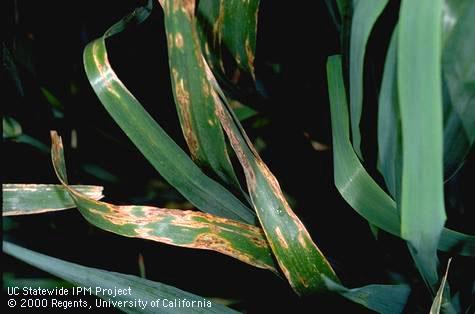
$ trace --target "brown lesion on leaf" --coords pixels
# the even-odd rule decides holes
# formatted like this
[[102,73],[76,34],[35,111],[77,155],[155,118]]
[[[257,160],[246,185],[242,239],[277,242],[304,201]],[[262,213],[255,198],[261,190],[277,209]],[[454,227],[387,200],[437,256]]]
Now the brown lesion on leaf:
[[233,123],[229,115],[225,110],[223,105],[216,92],[212,88],[211,93],[215,102],[215,111],[216,115],[220,121],[222,126],[225,131],[232,146],[242,166],[248,182],[248,185],[250,189],[256,185],[256,178],[254,170],[248,160],[241,143],[231,126],[232,122]]
[[204,77],[202,80],[202,88],[204,97],[206,97],[206,98],[210,96],[210,88],[209,83]]
[[289,247],[289,246],[279,227],[275,227],[275,233],[277,236],[279,242],[284,249],[288,249]]
[[279,266],[281,270],[284,275],[289,281],[289,282],[292,286],[293,283],[291,279],[291,276],[289,271],[286,267],[286,266],[282,264],[282,263],[279,258],[278,260],[279,262]]
[[182,0],[169,0],[172,1],[173,5],[172,3],[172,12],[175,13],[177,12],[180,7],[181,1]]
[[302,285],[306,288],[308,288],[310,285],[308,281],[309,280],[307,280],[303,277],[301,275],[297,275],[298,279],[298,280],[301,284]]
[[182,0],[182,10],[187,16],[191,21],[194,17],[195,13],[195,4],[196,0]]
[[[183,247],[213,250],[228,255],[253,266],[277,272],[270,257],[271,253],[263,232],[260,228],[229,219],[223,218],[200,212],[175,209],[160,208],[149,206],[120,206],[94,200],[71,188],[64,181],[63,186],[68,189],[72,196],[80,200],[82,205],[80,209],[81,213],[86,213],[85,218],[92,223],[106,230],[121,234],[121,232],[97,222],[91,217],[102,218],[115,225],[132,227],[133,232],[126,232],[126,236],[141,238]],[[160,223],[169,224],[189,230],[201,229],[204,233],[195,238],[193,242],[176,244],[172,238],[162,235],[157,235],[158,230],[153,227]],[[244,237],[251,240],[255,247],[248,250],[235,248],[232,242],[220,236],[225,231],[235,234],[230,236],[238,241]],[[52,132],[53,158],[62,161],[62,144],[58,135]],[[257,247],[261,248],[256,255],[252,253]],[[55,169],[59,165],[55,164]]]
[[254,64],[255,56],[252,48],[250,44],[250,40],[248,36],[245,41],[245,49],[248,62],[248,66],[250,70],[252,76],[254,77]]
[[175,44],[178,49],[179,49],[183,48],[184,44],[184,42],[182,34],[179,32],[178,31],[175,35]]
[[301,232],[299,232],[297,237],[298,241],[303,248],[307,249],[307,243],[304,237],[304,234]]
[[190,96],[188,91],[185,87],[183,78],[178,79],[178,72],[174,69],[172,69],[172,73],[174,77],[175,96],[178,103],[178,108],[180,112],[180,118],[182,125],[182,129],[191,154],[195,159],[198,153],[199,147],[197,138],[193,128],[190,104]]
[[167,36],[167,38],[168,46],[169,50],[173,49],[174,44],[173,35],[170,31]]

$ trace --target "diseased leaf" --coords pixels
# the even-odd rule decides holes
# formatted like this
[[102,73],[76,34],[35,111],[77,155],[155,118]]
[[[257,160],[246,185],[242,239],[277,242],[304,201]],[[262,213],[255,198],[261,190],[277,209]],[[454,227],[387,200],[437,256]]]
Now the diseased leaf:
[[330,265],[311,238],[304,225],[294,213],[285,198],[276,179],[259,156],[229,105],[225,101],[226,99],[219,87],[209,67],[207,67],[208,78],[214,87],[211,92],[215,100],[217,115],[243,168],[252,202],[271,248],[282,271],[292,287],[299,294],[308,294],[326,289],[321,275],[325,275],[337,281],[339,280]]
[[[161,313],[175,314],[180,313],[186,314],[191,313],[237,313],[237,312],[225,306],[213,302],[209,300],[174,287],[134,276],[88,267],[65,261],[26,249],[9,242],[3,241],[3,252],[16,258],[30,265],[70,282],[75,285],[82,287],[92,287],[92,291],[97,297],[102,298],[107,301],[111,297],[106,293],[101,293],[97,289],[121,289],[121,291],[125,291],[129,289],[131,293],[122,294],[118,294],[114,297],[114,301],[122,301],[123,305],[116,308],[127,313],[157,313],[157,309]],[[193,301],[203,306],[189,307],[174,307],[160,306],[159,308],[151,306],[150,302],[158,300],[156,299],[173,301],[178,299],[183,300]],[[141,307],[136,304],[138,299],[147,302],[147,306]],[[83,310],[88,311],[89,307]]]
[[[3,196],[2,207],[2,216],[8,216],[34,214],[63,210],[76,207],[75,203],[64,187],[60,185],[44,184],[2,184],[2,192]],[[94,200],[101,199],[102,195],[103,187],[99,186],[76,185],[72,187],[79,192]]]
[[[239,75],[239,71],[247,72],[255,80],[254,64],[256,44],[257,24],[259,4],[260,0],[227,0],[225,1],[200,1],[197,10],[197,24],[200,31],[200,36],[205,57],[209,65],[216,75],[222,74],[229,78]],[[235,66],[224,67],[223,60],[229,54],[234,60]]]
[[378,18],[388,3],[388,0],[359,0],[354,3],[354,11],[351,24],[349,72],[350,88],[350,104],[351,122],[353,141],[353,146],[358,156],[362,159],[361,146],[360,122],[361,118],[363,103],[363,80],[364,60],[367,42],[372,29]]
[[[329,57],[327,64],[328,86],[330,99],[332,126],[333,150],[335,185],[342,196],[351,207],[368,221],[383,230],[401,238],[400,227],[400,219],[395,203],[378,185],[370,176],[364,168],[353,150],[350,140],[350,131],[347,104],[344,84],[342,74],[341,56],[337,55]],[[468,256],[475,256],[475,236],[464,234],[444,227],[438,246],[440,250]]]
[[446,218],[444,201],[443,144],[442,87],[441,68],[441,26],[442,0],[424,0],[414,1],[403,0],[401,4],[398,35],[397,68],[399,104],[402,130],[402,181],[400,210],[401,214],[401,236],[408,241],[411,253],[427,285],[434,290],[438,281],[437,266],[438,261],[436,252],[440,237]]
[[109,62],[105,43],[105,39],[125,29],[130,24],[139,23],[148,17],[151,7],[139,8],[131,14],[112,26],[103,36],[93,41],[84,50],[84,64],[87,76],[95,92],[108,112],[140,151],[162,176],[196,207],[212,214],[253,224],[257,221],[252,210],[241,202],[230,192],[215,181],[205,175],[145,110],[138,101],[117,77]]
[[195,211],[187,211],[146,206],[119,206],[93,200],[67,184],[65,164],[61,139],[56,132],[52,132],[52,159],[55,171],[59,179],[74,201],[83,216],[92,224],[100,228],[123,236],[147,239],[172,245],[191,248],[212,250],[235,258],[241,261],[257,267],[267,269],[276,272],[270,248],[261,229],[257,227]]
[[325,282],[329,290],[337,293],[349,300],[359,304],[367,308],[382,314],[398,314],[402,313],[404,309],[411,290],[409,286],[405,285],[370,285],[357,288],[349,289],[330,280],[325,277]]
[[167,38],[170,71],[172,78],[172,84],[175,101],[183,133],[194,161],[206,171],[212,171],[229,187],[240,190],[240,185],[232,166],[228,155],[222,130],[214,112],[214,104],[209,91],[211,87],[204,74],[203,62],[201,58],[201,49],[199,41],[196,35],[195,25],[196,19],[194,14],[195,10],[195,1],[171,0],[164,7],[165,23]]

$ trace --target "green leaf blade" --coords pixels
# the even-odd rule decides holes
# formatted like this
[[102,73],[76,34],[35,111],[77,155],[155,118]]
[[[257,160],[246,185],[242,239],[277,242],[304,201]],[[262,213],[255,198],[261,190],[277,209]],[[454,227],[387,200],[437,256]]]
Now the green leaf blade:
[[[400,219],[396,204],[378,185],[365,170],[354,151],[350,139],[350,125],[342,72],[341,55],[330,56],[327,63],[328,85],[330,99],[332,126],[334,169],[335,184],[341,195],[355,211],[375,226],[395,236],[401,237],[400,226]],[[475,256],[475,236],[461,233],[444,227],[438,246],[440,250],[467,256]]]
[[[64,187],[60,185],[46,184],[2,184],[2,192],[3,196],[2,207],[2,216],[10,216],[34,214],[44,213],[69,209],[77,206]],[[75,185],[73,188],[92,199],[97,200],[102,198],[103,187],[99,186]]]
[[414,250],[411,250],[418,266],[428,284],[432,288],[438,282],[436,252],[440,236],[446,219],[443,184],[444,180],[443,167],[443,137],[441,55],[441,28],[442,0],[421,0],[419,1],[403,1],[401,6],[398,42],[398,65],[397,69],[403,145],[403,158],[401,204],[401,234],[410,244]]
[[209,91],[211,87],[205,77],[201,56],[199,39],[195,29],[194,2],[188,2],[194,5],[186,6],[184,1],[178,0],[172,0],[164,9],[170,72],[172,76],[172,87],[176,105],[183,133],[192,156],[195,162],[206,171],[212,171],[229,187],[239,191],[240,185],[232,166],[228,155],[222,130],[214,113],[214,103]]
[[260,228],[228,219],[222,218],[199,212],[146,206],[119,206],[94,200],[78,191],[67,184],[65,163],[61,139],[56,133],[52,133],[52,157],[54,169],[59,179],[74,201],[83,216],[92,224],[100,228],[123,236],[141,238],[187,248],[203,249],[215,251],[232,257],[256,267],[267,269],[276,272],[271,252],[264,235]]
[[87,76],[93,88],[101,102],[112,117],[145,157],[164,178],[198,208],[220,216],[255,224],[255,214],[231,193],[215,181],[205,175],[166,133],[146,111],[138,101],[119,79],[109,63],[105,42],[105,38],[123,30],[131,21],[140,22],[148,16],[148,11],[144,9],[125,18],[114,25],[106,32],[104,36],[92,42],[84,50],[84,64]]
[[[198,302],[206,305],[197,308],[169,307],[164,306],[159,308],[160,313],[167,313],[171,314],[180,313],[238,313],[229,308],[201,297],[171,286],[130,275],[122,274],[84,266],[65,261],[29,250],[8,242],[3,242],[3,251],[8,254],[24,262],[81,287],[92,287],[92,291],[97,297],[102,298],[107,301],[110,297],[107,295],[96,292],[96,287],[103,289],[124,289],[123,291],[130,289],[131,294],[127,294],[117,295],[113,300],[122,301],[127,305],[123,307],[117,308],[127,313],[157,313],[157,307],[150,306],[150,302],[159,299],[165,299],[169,300],[182,299]],[[136,306],[138,298],[147,302],[148,305],[143,308]]]
[[296,293],[303,295],[318,292],[326,289],[323,280],[324,275],[338,282],[339,280],[328,261],[313,241],[310,235],[303,224],[290,207],[284,196],[277,180],[259,156],[246,134],[239,121],[234,114],[211,71],[211,69],[207,68],[208,78],[214,87],[213,92],[217,104],[216,113],[243,168],[245,175],[251,200],[271,248],[283,273]]
[[359,157],[363,158],[361,150],[361,140],[360,125],[363,103],[363,74],[366,45],[372,29],[378,18],[388,3],[388,0],[360,0],[355,2],[354,12],[352,20],[350,42],[350,64],[349,68],[350,72],[349,76],[350,84],[350,95],[351,123],[354,149]]

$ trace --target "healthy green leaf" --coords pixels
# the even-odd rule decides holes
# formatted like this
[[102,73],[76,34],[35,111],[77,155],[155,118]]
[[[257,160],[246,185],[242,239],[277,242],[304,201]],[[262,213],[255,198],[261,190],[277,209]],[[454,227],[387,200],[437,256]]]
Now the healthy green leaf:
[[393,33],[387,53],[379,98],[378,119],[378,158],[380,171],[383,175],[387,188],[394,199],[400,201],[401,185],[402,163],[402,144],[398,96],[397,81],[397,67],[396,63],[397,51],[397,27]]
[[[117,294],[113,301],[122,301],[122,305],[116,308],[128,313],[158,313],[156,312],[173,314],[180,313],[238,313],[229,308],[201,297],[168,285],[129,275],[88,267],[65,261],[29,250],[8,242],[3,241],[3,252],[12,256],[26,263],[81,287],[92,287],[92,291],[97,297],[102,298],[106,301],[110,299],[110,295],[101,293],[97,289],[123,289],[127,290],[130,288],[131,294]],[[151,301],[154,301],[158,299],[165,300],[187,300],[203,306],[195,307],[174,307],[160,306],[159,309],[150,305]],[[147,306],[139,307],[137,302],[138,298],[147,303]]]
[[216,251],[257,267],[267,269],[276,272],[270,248],[261,229],[257,227],[195,211],[187,211],[146,206],[119,206],[94,200],[85,195],[68,185],[62,143],[60,137],[52,131],[52,161],[57,176],[76,204],[82,215],[92,224],[100,228],[123,236],[147,239],[172,245],[190,248],[203,249]]
[[193,204],[200,209],[216,215],[254,224],[256,219],[254,213],[231,193],[215,181],[206,176],[165,132],[148,113],[119,79],[109,63],[106,46],[105,39],[123,30],[131,23],[139,23],[148,17],[150,11],[150,7],[138,9],[133,13],[112,26],[102,37],[93,41],[84,50],[84,63],[87,76],[95,92],[108,112],[141,152],[165,179],[180,192]]
[[[69,195],[66,189],[62,185],[30,184],[2,184],[2,192],[3,196],[2,207],[2,216],[8,216],[34,214],[63,210],[76,207],[74,202]],[[97,186],[75,185],[73,188],[88,197],[95,200],[102,198],[103,187]]]
[[239,190],[240,186],[231,164],[227,151],[223,133],[218,121],[214,112],[214,103],[209,91],[211,87],[204,74],[200,43],[195,31],[195,1],[171,0],[163,8],[165,17],[170,71],[172,75],[172,84],[175,101],[183,133],[194,161],[206,171],[212,171],[229,187]]
[[367,42],[372,29],[376,21],[388,3],[388,0],[360,0],[355,2],[354,7],[354,13],[352,18],[350,42],[350,62],[349,66],[350,72],[349,76],[350,82],[350,103],[351,123],[354,148],[358,156],[362,159],[361,146],[360,122],[361,118],[363,102],[363,79],[364,61]]
[[443,135],[441,57],[441,26],[442,0],[424,0],[414,1],[403,0],[401,5],[398,35],[397,66],[398,90],[402,132],[402,151],[403,155],[401,199],[400,209],[401,213],[401,235],[409,243],[414,260],[429,287],[434,288],[438,281],[436,252],[440,237],[446,218],[444,201],[443,144]]
[[251,199],[270,246],[282,271],[292,287],[299,294],[309,294],[325,289],[322,274],[334,280],[339,281],[330,265],[313,241],[303,224],[291,209],[282,192],[277,180],[259,156],[246,134],[239,121],[234,115],[232,110],[226,102],[226,98],[220,89],[209,67],[207,67],[208,78],[214,87],[211,92],[215,99],[216,107],[216,113],[244,170]]
[[[471,25],[471,21],[475,19],[475,4],[469,0],[456,1],[446,0],[443,9],[443,35],[444,41],[442,62],[443,71],[444,135],[444,173],[445,181],[449,180],[463,164],[473,144],[475,136],[475,110],[475,88],[469,88],[475,81],[475,60],[471,53],[475,48],[472,44],[475,40],[475,30]],[[400,178],[402,171],[401,130],[397,93],[396,62],[396,53],[388,53],[380,95],[378,125],[379,161],[384,178],[389,191],[395,199],[399,199],[400,191]],[[394,44],[392,39],[389,50],[394,50]]]
[[405,285],[370,285],[358,288],[349,289],[330,280],[325,277],[325,282],[329,290],[337,293],[349,300],[362,305],[367,308],[382,314],[398,314],[403,312],[405,306],[411,290],[409,286]]
[[[395,203],[378,185],[365,170],[355,153],[350,142],[350,131],[347,104],[341,64],[341,56],[330,56],[327,63],[328,84],[330,99],[332,126],[334,168],[335,184],[341,195],[355,211],[371,223],[391,234],[400,237],[400,219]],[[468,256],[475,256],[475,236],[467,235],[444,227],[439,244],[440,250]]]

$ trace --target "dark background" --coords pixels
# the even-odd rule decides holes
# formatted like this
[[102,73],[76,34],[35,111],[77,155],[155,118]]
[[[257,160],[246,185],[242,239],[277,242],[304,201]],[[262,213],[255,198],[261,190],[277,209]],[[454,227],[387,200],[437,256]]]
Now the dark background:
[[[422,286],[403,242],[381,233],[377,243],[367,223],[346,204],[333,185],[332,150],[319,151],[313,150],[310,139],[331,147],[331,131],[325,69],[326,57],[340,51],[339,36],[323,1],[297,2],[295,6],[283,1],[262,1],[259,14],[256,60],[257,78],[268,97],[253,97],[249,103],[260,113],[244,122],[244,126],[253,140],[259,141],[262,157],[277,177],[299,216],[346,286],[353,287],[374,283],[387,283],[398,274],[415,285]],[[14,55],[24,92],[22,97],[10,77],[4,76],[2,114],[18,119],[24,131],[49,146],[49,130],[59,130],[65,144],[67,166],[71,183],[104,185],[106,201],[117,204],[135,204],[189,206],[181,196],[165,182],[128,139],[100,104],[88,82],[82,66],[83,47],[144,1],[90,1],[14,1],[7,11],[12,33],[4,43]],[[329,307],[335,312],[361,313],[363,309],[335,296],[320,296],[302,299],[296,297],[286,283],[269,272],[254,268],[217,253],[179,248],[144,240],[127,238],[103,231],[88,224],[76,210],[55,213],[11,218],[3,236],[27,248],[83,265],[130,274],[139,274],[138,255],[143,255],[147,277],[203,296],[239,300],[235,308],[253,313],[268,311],[318,312]],[[172,97],[162,13],[157,4],[150,18],[141,25],[108,40],[109,56],[118,76],[166,131],[186,150]],[[398,1],[391,1],[371,37],[367,54],[365,104],[362,125],[366,167],[381,184],[381,179],[376,171],[376,102],[380,79],[388,40],[397,16]],[[3,142],[3,181],[11,183],[58,183],[53,171],[49,156],[26,144]],[[449,187],[473,210],[473,199],[468,197],[468,173],[473,171],[473,157]],[[48,275],[12,258],[3,256],[4,272],[14,273],[16,277],[48,277]],[[63,118],[54,117],[51,104],[39,89],[47,89],[60,101]],[[462,231],[463,221],[455,212],[448,223]],[[427,305],[429,297],[416,291],[415,302]],[[77,148],[70,146],[72,131],[77,134]],[[470,263],[462,258],[456,263]],[[107,171],[105,177],[97,168]],[[279,71],[271,70],[277,64]]]

